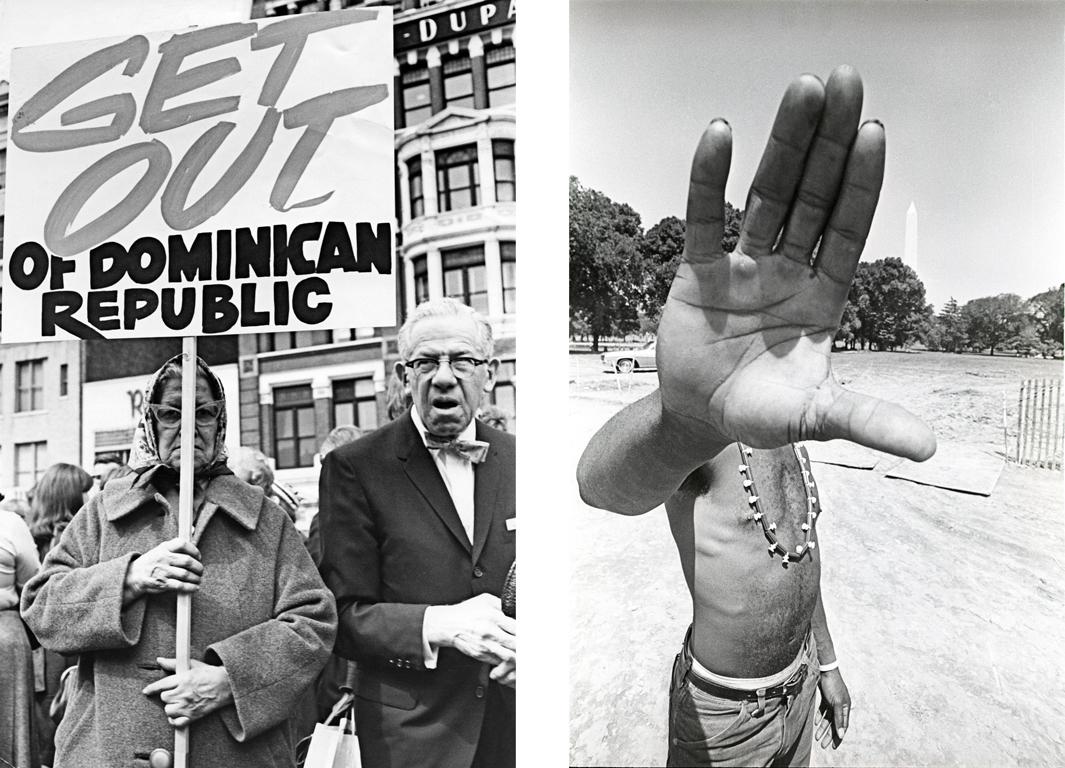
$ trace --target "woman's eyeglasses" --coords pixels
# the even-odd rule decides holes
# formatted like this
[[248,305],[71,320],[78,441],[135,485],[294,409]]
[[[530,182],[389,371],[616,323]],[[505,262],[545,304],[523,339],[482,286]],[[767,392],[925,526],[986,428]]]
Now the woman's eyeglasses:
[[[195,423],[200,426],[207,426],[216,422],[223,409],[225,404],[223,400],[217,400],[197,405],[195,412]],[[181,409],[161,404],[148,404],[148,408],[160,424],[168,427],[179,426],[181,421]]]

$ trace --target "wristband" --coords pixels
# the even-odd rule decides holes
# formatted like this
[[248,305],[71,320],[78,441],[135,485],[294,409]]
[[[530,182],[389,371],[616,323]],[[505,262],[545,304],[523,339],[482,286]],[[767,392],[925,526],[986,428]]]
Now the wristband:
[[823,664],[819,665],[819,672],[826,672],[838,669],[839,664],[837,659],[827,664]]

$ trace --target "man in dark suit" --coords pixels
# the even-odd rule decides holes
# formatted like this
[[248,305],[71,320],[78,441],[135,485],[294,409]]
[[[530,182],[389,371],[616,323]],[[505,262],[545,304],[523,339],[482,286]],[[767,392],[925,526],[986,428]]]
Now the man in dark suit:
[[336,652],[359,663],[356,720],[364,766],[439,766],[449,768],[496,768],[514,765],[515,623],[502,612],[499,596],[515,553],[514,498],[515,438],[473,419],[483,398],[494,386],[498,360],[494,359],[491,327],[479,314],[454,299],[439,299],[417,306],[399,332],[397,373],[412,394],[413,407],[401,417],[365,437],[331,452],[324,460],[320,482],[320,513],[323,547],[322,574],[336,596],[340,618]]

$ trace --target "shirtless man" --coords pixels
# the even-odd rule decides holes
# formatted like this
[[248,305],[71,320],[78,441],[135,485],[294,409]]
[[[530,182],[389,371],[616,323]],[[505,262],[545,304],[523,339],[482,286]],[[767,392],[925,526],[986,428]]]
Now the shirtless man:
[[[787,88],[749,193],[741,234],[734,253],[722,253],[724,190],[731,157],[731,129],[723,119],[710,122],[695,151],[689,188],[685,250],[660,321],[657,350],[660,390],[618,412],[591,440],[577,469],[581,496],[591,505],[623,514],[642,514],[664,502],[693,602],[693,624],[675,663],[670,698],[669,765],[808,765],[813,734],[823,746],[838,746],[848,725],[850,698],[839,671],[820,595],[816,521],[820,506],[808,462],[796,441],[841,438],[916,460],[926,460],[936,449],[931,429],[901,407],[843,389],[830,373],[830,349],[875,209],[883,177],[885,142],[883,126],[874,120],[859,125],[863,83],[853,68],[839,67],[825,84],[811,75],[800,76]],[[823,694],[814,735],[814,699],[818,686]]]

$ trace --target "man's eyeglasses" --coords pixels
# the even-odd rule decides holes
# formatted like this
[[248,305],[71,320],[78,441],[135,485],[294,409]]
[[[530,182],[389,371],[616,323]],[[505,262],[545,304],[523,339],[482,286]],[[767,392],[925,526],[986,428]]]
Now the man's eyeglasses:
[[[195,423],[200,426],[207,426],[216,422],[224,407],[224,400],[217,400],[197,405],[195,412]],[[159,404],[147,404],[148,408],[160,424],[169,427],[179,426],[181,421],[181,409]]]
[[453,374],[458,378],[464,379],[473,375],[478,366],[487,364],[487,360],[464,356],[452,358],[442,356],[438,358],[419,357],[408,361],[404,365],[421,375],[434,375],[442,362],[447,362]]

